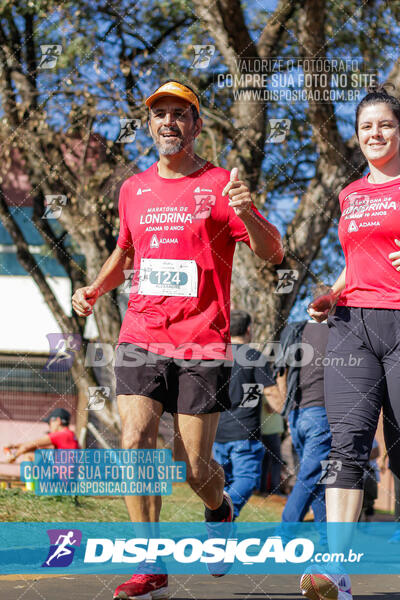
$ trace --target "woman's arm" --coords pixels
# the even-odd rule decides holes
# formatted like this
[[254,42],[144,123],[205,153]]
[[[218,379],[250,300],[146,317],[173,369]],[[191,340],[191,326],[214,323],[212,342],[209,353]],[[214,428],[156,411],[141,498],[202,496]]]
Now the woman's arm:
[[310,303],[307,310],[312,319],[318,322],[322,322],[327,319],[329,314],[335,305],[339,297],[345,286],[346,266],[328,293],[319,296]]

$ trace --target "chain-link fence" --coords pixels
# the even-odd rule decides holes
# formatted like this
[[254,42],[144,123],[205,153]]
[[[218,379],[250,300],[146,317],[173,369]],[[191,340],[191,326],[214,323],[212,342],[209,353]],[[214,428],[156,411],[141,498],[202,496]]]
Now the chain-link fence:
[[0,354],[0,420],[11,420],[35,422],[40,421],[46,417],[50,411],[57,407],[65,407],[71,414],[71,422],[74,423],[77,403],[76,389],[71,375],[69,371],[62,372],[46,371],[45,366],[49,357],[45,355],[36,355],[26,354],[20,355]]

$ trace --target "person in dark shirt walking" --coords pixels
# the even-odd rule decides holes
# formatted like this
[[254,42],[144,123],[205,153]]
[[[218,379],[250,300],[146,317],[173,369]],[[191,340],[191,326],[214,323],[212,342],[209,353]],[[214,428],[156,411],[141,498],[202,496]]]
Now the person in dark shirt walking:
[[240,511],[251,495],[254,489],[259,488],[264,449],[261,439],[261,409],[263,396],[265,388],[274,384],[270,368],[267,362],[267,358],[254,348],[248,345],[251,340],[251,317],[247,312],[240,310],[233,310],[231,314],[230,326],[234,360],[229,389],[229,393],[231,401],[231,409],[221,414],[213,450],[214,457],[223,467],[225,474],[225,490],[231,497],[234,507],[234,520],[238,517]]
[[282,394],[286,399],[282,414],[288,421],[293,442],[300,461],[296,482],[289,496],[282,515],[282,522],[301,522],[311,506],[316,522],[326,522],[325,486],[320,483],[323,469],[328,467],[327,461],[331,445],[331,434],[325,408],[324,393],[324,368],[327,360],[325,356],[328,337],[328,327],[326,323],[303,321],[288,324],[282,332],[280,353],[275,363],[274,372]]

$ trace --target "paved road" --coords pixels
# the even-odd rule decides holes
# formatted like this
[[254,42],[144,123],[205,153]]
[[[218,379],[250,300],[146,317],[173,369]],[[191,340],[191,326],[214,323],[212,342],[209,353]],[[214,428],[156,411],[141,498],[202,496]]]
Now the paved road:
[[[207,576],[170,576],[171,599],[176,600],[287,600],[300,599],[297,576],[273,575],[261,575],[253,576],[233,575],[218,579]],[[114,575],[94,576],[57,576],[38,579],[38,576],[15,576],[0,577],[0,597],[9,600],[111,600],[114,589],[121,581],[121,577]],[[400,575],[361,575],[352,577],[354,600],[400,600]]]

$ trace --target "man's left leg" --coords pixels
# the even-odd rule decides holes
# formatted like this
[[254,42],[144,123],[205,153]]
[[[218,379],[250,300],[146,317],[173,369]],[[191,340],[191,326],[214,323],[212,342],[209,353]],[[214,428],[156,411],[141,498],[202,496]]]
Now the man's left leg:
[[206,507],[205,516],[206,521],[231,521],[233,514],[233,507],[229,496],[224,493],[224,470],[212,457],[212,449],[216,434],[220,412],[230,408],[229,389],[231,367],[212,361],[195,361],[194,364],[181,364],[177,363],[178,395],[176,404],[171,411],[174,415],[175,433],[175,460],[185,460],[187,467],[187,478],[188,482],[197,495],[201,498]]
[[[201,499],[205,506],[205,521],[210,524],[208,528],[209,536],[218,537],[229,535],[225,530],[218,534],[218,530],[213,525],[232,522],[234,508],[230,497],[224,490],[224,469],[212,457],[212,449],[219,418],[219,413],[210,413],[197,415],[179,414],[174,415],[175,425],[175,441],[174,456],[175,460],[182,460],[186,462],[187,470],[187,481],[195,492]],[[210,574],[216,577],[223,576],[229,569],[231,565],[227,563],[207,563]]]
[[[121,418],[122,432],[122,448],[129,449],[156,449],[157,435],[159,422],[162,411],[162,404],[152,398],[136,395],[118,395],[118,407]],[[155,563],[150,565],[144,561],[136,566],[134,574],[128,580],[117,587],[114,593],[114,600],[125,600],[137,598],[159,600],[165,600],[169,598],[168,587],[168,577],[164,564],[159,560]],[[132,495],[125,498],[130,518],[135,525],[135,535],[140,537],[140,532],[145,532],[141,535],[152,537],[159,537],[157,524],[161,507],[161,496],[148,496]],[[139,523],[146,524],[145,528],[141,528]]]
[[212,511],[219,509],[223,503],[224,473],[223,469],[212,457],[212,450],[219,419],[219,413],[192,415],[184,414],[174,414],[175,428],[175,439],[174,456],[175,460],[185,461],[187,468],[187,481],[206,506]]

